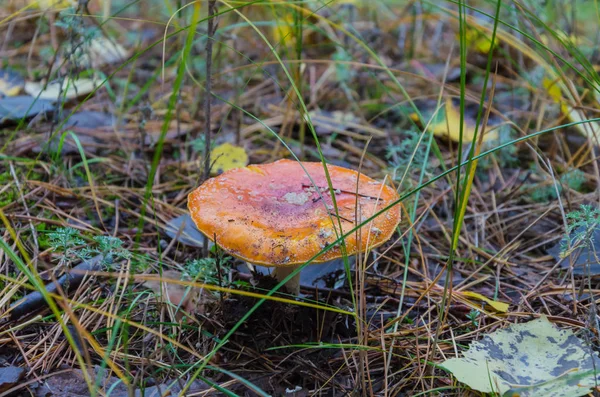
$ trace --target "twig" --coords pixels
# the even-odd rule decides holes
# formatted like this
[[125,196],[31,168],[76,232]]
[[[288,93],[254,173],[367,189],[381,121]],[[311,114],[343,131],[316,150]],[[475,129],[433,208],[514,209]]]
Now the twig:
[[346,218],[340,215],[330,211],[328,211],[328,213],[330,216],[334,216],[340,219],[353,224],[354,223],[353,221]]
[[[212,97],[211,90],[212,55],[213,49],[213,40],[215,29],[215,16],[216,0],[208,0],[208,26],[207,33],[206,56],[206,72],[205,95],[205,101],[204,105],[205,109],[205,157],[203,181],[206,181],[210,175],[210,165],[211,129],[211,101]],[[208,257],[208,239],[205,239],[203,246],[203,255]]]
[[[104,255],[98,255],[90,259],[83,261],[72,269],[61,276],[56,283],[52,282],[45,286],[47,292],[51,294],[56,293],[59,287],[66,291],[76,289],[81,283],[89,271],[100,271],[101,267],[106,261],[110,261],[109,256],[105,259]],[[15,320],[38,310],[45,304],[44,296],[38,291],[33,291],[18,301],[11,304],[9,309],[10,313],[10,319]]]
[[212,93],[211,95],[212,85],[211,77],[212,71],[212,63],[213,41],[215,26],[214,22],[215,16],[216,0],[209,0],[208,5],[208,27],[207,32],[206,57],[206,72],[205,95],[205,101],[204,105],[205,115],[205,149],[204,176],[204,180],[208,179],[210,175],[210,158],[211,136],[211,105]]
[[[336,192],[355,195],[361,197],[367,198],[375,200],[383,200],[379,197],[377,197],[359,193],[351,191],[344,190],[333,187],[334,192]],[[308,184],[302,184],[303,189],[304,188],[309,188],[313,187],[312,185]],[[317,186],[318,189],[323,190],[328,190],[328,188],[326,187],[321,187]],[[313,200],[313,202],[317,201],[321,198],[318,198]]]

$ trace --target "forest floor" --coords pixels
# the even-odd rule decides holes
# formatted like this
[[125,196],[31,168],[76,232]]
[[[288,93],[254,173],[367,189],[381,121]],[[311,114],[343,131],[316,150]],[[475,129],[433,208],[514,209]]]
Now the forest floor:
[[[101,1],[71,9],[67,0],[48,10],[9,0],[0,13],[0,396],[170,395],[432,395],[455,396],[480,395],[443,367],[445,360],[462,356],[470,344],[509,326],[544,317],[560,329],[572,331],[593,352],[598,344],[596,233],[600,230],[598,144],[599,95],[597,18],[594,9],[558,12],[553,6],[483,3],[462,9],[451,1],[435,4],[407,1],[270,2],[218,2],[211,33],[206,2],[189,4],[177,13],[177,1],[113,2],[105,21]],[[355,169],[398,190],[402,219],[392,239],[364,256],[306,268],[299,299],[279,290],[265,268],[253,268],[215,248],[204,256],[202,236],[191,224],[186,196],[203,181],[208,137],[215,175],[233,165],[269,163],[284,158],[317,161]],[[211,84],[210,121],[207,130],[207,76]]]

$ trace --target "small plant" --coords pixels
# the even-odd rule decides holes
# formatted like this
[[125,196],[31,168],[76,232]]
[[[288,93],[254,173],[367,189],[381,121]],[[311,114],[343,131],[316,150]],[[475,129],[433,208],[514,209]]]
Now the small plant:
[[332,61],[336,62],[335,67],[337,80],[341,83],[347,83],[356,77],[356,73],[351,66],[350,67],[347,63],[353,60],[351,56],[346,52],[348,51],[338,48],[332,56]]
[[85,240],[80,237],[80,232],[74,228],[68,227],[61,227],[52,232],[48,233],[49,243],[50,246],[54,251],[63,253],[59,261],[59,266],[65,265],[80,257],[79,254],[81,247],[85,244]]
[[71,7],[60,14],[60,18],[55,22],[55,26],[62,29],[67,33],[74,33],[80,36],[82,39],[90,41],[92,39],[99,36],[101,32],[97,27],[93,26],[85,26],[82,19],[80,15],[77,14],[77,10]]
[[[11,188],[5,189],[0,193],[0,208],[14,202],[17,196],[15,189]],[[12,177],[8,171],[0,173],[0,185],[4,186],[8,184],[12,181]]]
[[479,310],[474,309],[470,309],[472,310],[465,316],[471,321],[472,326],[476,328],[479,326],[479,321],[477,320],[480,315],[481,314]]
[[116,260],[121,259],[127,259],[131,258],[131,253],[121,245],[124,243],[118,238],[110,236],[96,236],[92,239],[97,243],[96,247],[82,249],[80,255],[88,258],[94,255],[104,255],[104,263],[111,263]]
[[[506,168],[518,166],[519,162],[518,157],[518,149],[516,145],[509,145],[492,154],[499,167],[503,169]],[[492,141],[484,142],[482,149],[483,152],[493,148],[507,143],[513,141],[513,134],[511,129],[507,126],[501,126],[498,130],[498,138]],[[492,167],[492,156],[487,156],[479,159],[478,170],[486,170]]]
[[190,141],[189,145],[193,153],[195,153],[204,156],[205,151],[206,141],[205,136],[201,135],[196,138]]
[[[563,186],[576,191],[582,191],[586,179],[584,173],[578,169],[571,169],[560,176],[558,185],[555,188],[554,183],[547,184],[538,188],[534,189],[531,195],[532,199],[537,202],[548,202],[557,198],[557,189],[560,194],[563,190]],[[533,167],[533,171],[535,172],[535,167]]]
[[103,262],[108,265],[117,259],[128,259],[132,256],[128,250],[122,247],[122,241],[117,238],[109,236],[96,236],[92,239],[97,245],[90,247],[86,245],[86,240],[81,236],[81,232],[71,227],[57,228],[54,232],[48,233],[49,245],[54,251],[64,253],[59,261],[59,265],[65,265],[75,260],[80,259],[86,260],[96,255],[103,255]]
[[566,257],[575,249],[585,247],[590,248],[594,246],[594,232],[600,225],[600,209],[587,205],[582,205],[578,211],[571,212],[566,215],[568,223],[565,235],[561,242],[561,257]]
[[147,252],[143,254],[132,255],[130,263],[132,273],[146,273],[149,268],[152,261],[150,256]]
[[[410,167],[414,169],[421,169],[426,160],[425,156],[427,143],[427,137],[421,138],[421,134],[413,130],[408,130],[406,133],[406,138],[401,140],[400,144],[387,146],[386,158],[391,168],[392,177],[399,182],[402,178],[406,168]],[[407,176],[404,182],[405,188],[410,188],[412,181]],[[419,146],[416,150],[417,145]]]
[[228,277],[220,277],[220,274],[223,275],[228,273],[231,267],[230,261],[231,257],[226,257],[220,258],[218,263],[216,258],[209,257],[207,258],[195,259],[187,262],[184,266],[184,271],[189,277],[202,283],[219,285],[225,287],[229,285]]

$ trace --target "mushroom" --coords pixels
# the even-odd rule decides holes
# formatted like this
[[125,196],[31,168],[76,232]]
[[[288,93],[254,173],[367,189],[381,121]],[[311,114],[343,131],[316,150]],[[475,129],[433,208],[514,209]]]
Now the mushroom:
[[[344,253],[338,244],[314,258],[322,250],[398,199],[398,195],[395,190],[353,170],[327,164],[338,212],[335,209],[322,163],[280,160],[273,163],[233,169],[207,181],[188,195],[188,207],[192,218],[198,229],[210,239],[216,239],[219,246],[232,255],[248,262],[275,268],[273,275],[279,281],[283,280],[298,267],[312,259],[312,263],[321,263],[342,257]],[[345,254],[352,255],[381,245],[391,237],[400,220],[400,209],[395,205],[345,238]],[[299,272],[285,284],[289,293],[299,294]]]

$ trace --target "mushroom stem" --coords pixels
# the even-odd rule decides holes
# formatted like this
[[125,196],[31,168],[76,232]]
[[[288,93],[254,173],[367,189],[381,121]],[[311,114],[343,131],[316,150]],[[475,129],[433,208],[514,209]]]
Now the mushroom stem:
[[[285,278],[301,265],[291,265],[293,266],[276,267],[272,273],[272,275],[277,281],[281,281]],[[300,289],[300,272],[299,272],[284,284],[287,290],[290,294],[299,295]]]

